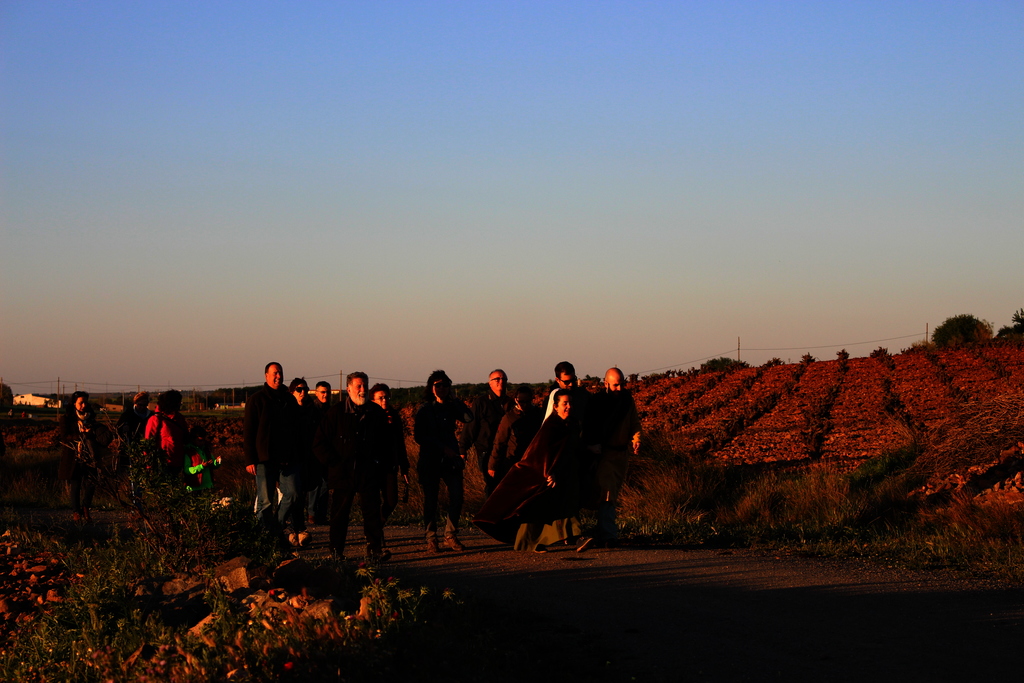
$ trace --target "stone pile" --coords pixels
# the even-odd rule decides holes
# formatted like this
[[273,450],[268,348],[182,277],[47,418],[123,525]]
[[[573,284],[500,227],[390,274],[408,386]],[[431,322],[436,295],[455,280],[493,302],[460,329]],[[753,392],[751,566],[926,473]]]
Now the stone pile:
[[18,541],[12,539],[8,530],[0,539],[0,642],[4,642],[20,626],[36,618],[41,609],[61,601],[69,583],[79,577],[69,576],[63,564],[63,556],[49,552],[27,552]]

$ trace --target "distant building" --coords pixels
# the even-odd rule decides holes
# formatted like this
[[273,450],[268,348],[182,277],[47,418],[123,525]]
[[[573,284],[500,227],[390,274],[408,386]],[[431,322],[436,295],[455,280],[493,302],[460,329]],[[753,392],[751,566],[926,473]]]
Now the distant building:
[[19,405],[37,407],[60,408],[62,402],[58,399],[30,394],[21,394],[13,396],[13,405]]

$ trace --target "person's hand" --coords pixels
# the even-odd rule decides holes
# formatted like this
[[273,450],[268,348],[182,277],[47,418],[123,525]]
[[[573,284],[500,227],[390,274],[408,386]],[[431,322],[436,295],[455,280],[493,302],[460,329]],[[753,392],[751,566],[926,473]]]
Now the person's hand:
[[554,488],[556,484],[555,480],[554,479],[551,475],[548,475],[546,479],[546,483],[548,487]]
[[257,467],[256,465],[251,464],[246,466],[246,470],[250,475],[254,476],[256,475]]
[[638,455],[640,448],[640,443],[642,443],[638,440],[632,442],[632,448],[634,455]]
[[490,469],[488,469],[487,472],[488,476],[492,477],[493,478],[496,474],[496,470]]

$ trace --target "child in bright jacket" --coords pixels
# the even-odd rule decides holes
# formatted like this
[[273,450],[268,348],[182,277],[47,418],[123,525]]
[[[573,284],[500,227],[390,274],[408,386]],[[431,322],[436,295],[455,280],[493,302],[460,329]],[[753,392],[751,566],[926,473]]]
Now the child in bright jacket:
[[213,446],[207,438],[206,430],[200,426],[195,426],[190,431],[184,461],[184,476],[187,490],[191,492],[213,490],[213,481],[212,470],[218,468],[222,461],[218,455],[215,459],[212,455]]

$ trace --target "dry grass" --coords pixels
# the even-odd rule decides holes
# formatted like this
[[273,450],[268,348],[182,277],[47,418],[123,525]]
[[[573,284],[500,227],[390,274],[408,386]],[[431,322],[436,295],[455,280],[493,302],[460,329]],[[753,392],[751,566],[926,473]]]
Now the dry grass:
[[915,465],[913,470],[929,477],[942,477],[957,472],[961,472],[974,465],[998,462],[1000,451],[1024,440],[1024,393],[1018,392],[999,396],[989,400],[970,403],[964,406],[934,431],[924,452]]

